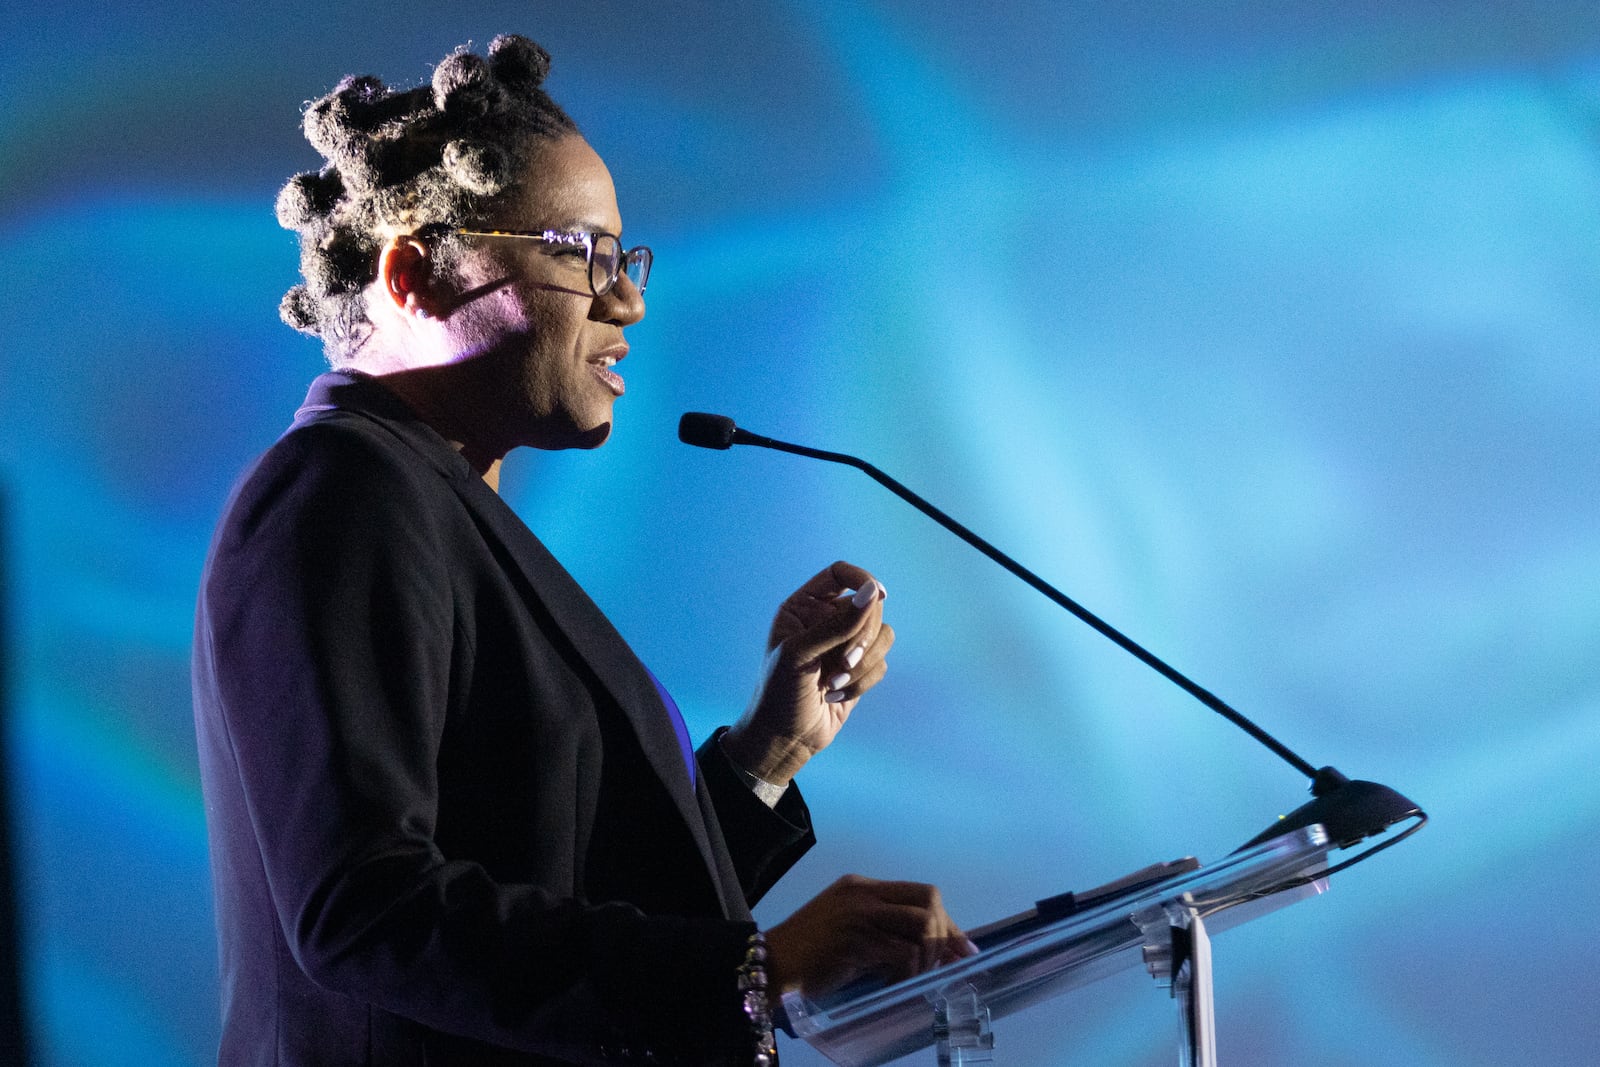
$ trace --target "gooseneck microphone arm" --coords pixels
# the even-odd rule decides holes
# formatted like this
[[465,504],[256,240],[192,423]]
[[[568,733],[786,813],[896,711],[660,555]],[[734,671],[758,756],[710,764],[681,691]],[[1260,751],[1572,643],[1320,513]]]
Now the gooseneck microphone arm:
[[1070,597],[1047,582],[892,477],[858,457],[776,440],[737,428],[730,418],[702,413],[686,413],[680,421],[679,436],[684,443],[722,450],[734,444],[752,445],[853,467],[863,472],[1185,691],[1199,702],[1236,724],[1308,778],[1317,777],[1317,769],[1232,707]]
[[723,451],[735,444],[756,446],[853,467],[866,474],[1208,707],[1237,726],[1311,780],[1312,800],[1276,822],[1243,846],[1248,847],[1311,823],[1322,823],[1336,847],[1346,847],[1406,819],[1419,820],[1398,836],[1324,872],[1328,875],[1395,843],[1419,829],[1428,819],[1418,805],[1386,786],[1360,780],[1350,780],[1332,766],[1317,769],[1235,709],[890,476],[860,458],[781,441],[739,429],[729,417],[702,413],[685,413],[679,423],[679,437],[684,443]]

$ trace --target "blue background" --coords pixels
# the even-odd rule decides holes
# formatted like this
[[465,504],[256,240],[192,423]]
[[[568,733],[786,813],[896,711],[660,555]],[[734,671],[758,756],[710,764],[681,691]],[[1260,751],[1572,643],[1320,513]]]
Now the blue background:
[[[882,575],[899,636],[889,677],[803,778],[823,841],[759,911],[771,923],[844,871],[934,881],[967,925],[1176,854],[1216,859],[1303,798],[1303,781],[1253,743],[856,473],[757,450],[703,453],[673,440],[683,409],[725,411],[756,431],[868,456],[1275,731],[1309,759],[1399,787],[1435,817],[1417,838],[1335,879],[1332,892],[1217,938],[1220,1050],[1230,1064],[1591,1063],[1600,1038],[1590,898],[1600,817],[1600,537],[1594,498],[1600,388],[1600,13],[1592,2],[949,3],[799,1],[732,4],[58,4],[5,17],[0,114],[0,473],[12,518],[13,714],[9,729],[29,998],[41,1064],[180,1067],[215,1057],[216,965],[186,670],[192,606],[208,533],[234,476],[286,424],[322,354],[276,320],[276,301],[296,277],[295,239],[272,221],[277,185],[318,161],[297,130],[300,106],[350,72],[412,84],[455,44],[514,29],[555,54],[551,86],[614,170],[629,234],[658,256],[612,443],[595,454],[515,455],[504,490],[674,691],[697,738],[737,713],[750,692],[771,608],[821,565],[846,557]],[[1139,971],[998,1024],[1005,1063],[1034,1065],[1171,1063],[1172,1006]],[[790,1042],[790,1067],[822,1061]]]

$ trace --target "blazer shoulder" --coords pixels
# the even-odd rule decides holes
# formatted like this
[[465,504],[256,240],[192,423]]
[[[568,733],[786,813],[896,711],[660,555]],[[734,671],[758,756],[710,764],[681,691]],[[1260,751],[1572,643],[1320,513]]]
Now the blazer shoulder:
[[253,539],[274,530],[340,532],[357,536],[386,528],[427,526],[454,497],[442,468],[449,455],[431,457],[382,422],[357,413],[331,411],[297,422],[257,459],[236,484],[225,509],[215,547]]
[[372,474],[387,470],[396,475],[438,471],[455,458],[441,438],[434,448],[419,447],[417,430],[392,426],[387,421],[357,412],[334,410],[296,421],[262,456],[262,463],[283,462]]
[[414,426],[394,426],[385,420],[356,412],[334,410],[296,421],[258,460],[246,477],[246,482],[261,473],[276,474],[290,471],[348,485],[410,483],[436,483],[442,475],[448,478],[459,475],[457,467],[465,462],[438,436]]

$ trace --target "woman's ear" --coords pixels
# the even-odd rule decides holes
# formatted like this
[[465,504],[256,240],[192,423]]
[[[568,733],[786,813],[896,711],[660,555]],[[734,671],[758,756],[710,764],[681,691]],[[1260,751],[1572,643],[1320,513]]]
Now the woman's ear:
[[431,253],[426,243],[413,235],[403,234],[392,237],[379,255],[378,280],[383,294],[403,313],[429,319],[437,314],[438,294]]

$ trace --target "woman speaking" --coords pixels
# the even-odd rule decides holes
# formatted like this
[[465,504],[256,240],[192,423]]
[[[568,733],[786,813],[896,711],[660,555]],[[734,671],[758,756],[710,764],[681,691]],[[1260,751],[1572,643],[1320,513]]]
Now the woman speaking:
[[220,933],[224,1065],[657,1063],[767,1065],[775,1060],[770,1009],[785,991],[820,994],[870,972],[894,981],[973,951],[929,885],[845,877],[770,930],[757,930],[749,909],[814,840],[794,775],[833,739],[861,697],[881,679],[894,632],[883,621],[884,590],[866,570],[837,562],[810,579],[778,608],[756,694],[736,723],[694,747],[671,697],[598,609],[496,492],[501,461],[512,448],[595,448],[606,442],[625,384],[626,328],[643,317],[651,251],[628,245],[608,169],[542,87],[550,57],[529,39],[511,36],[445,58],[426,86],[394,91],[373,77],[348,78],[305,110],[304,131],[327,165],[291,180],[278,198],[278,219],[300,235],[303,279],[282,301],[285,321],[322,339],[332,370],[316,379],[288,430],[239,481],[215,536],[203,580],[194,648],[195,705]]

